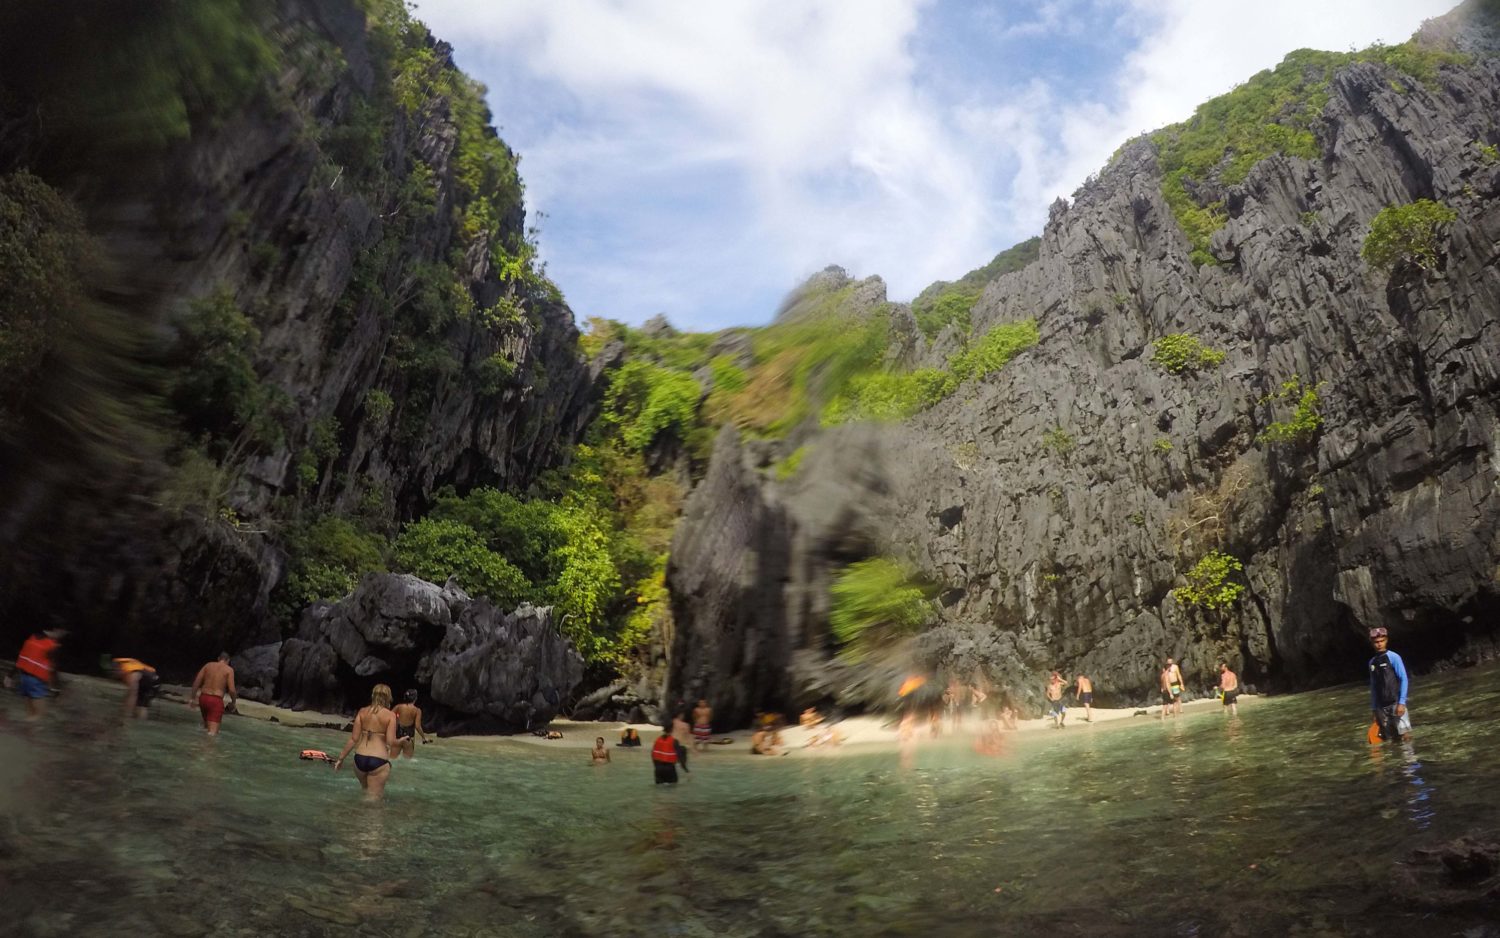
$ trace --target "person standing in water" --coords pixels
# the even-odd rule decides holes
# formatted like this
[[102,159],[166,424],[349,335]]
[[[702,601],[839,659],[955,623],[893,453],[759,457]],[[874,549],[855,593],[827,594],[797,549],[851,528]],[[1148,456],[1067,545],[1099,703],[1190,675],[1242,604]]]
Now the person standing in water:
[[1093,688],[1091,680],[1082,673],[1076,676],[1075,699],[1084,706],[1086,711],[1085,722],[1092,722],[1092,712]]
[[[654,768],[656,784],[676,784],[678,780],[676,768],[679,760],[679,745],[672,733],[671,724],[663,725],[661,734],[654,743],[651,752],[651,757]],[[684,765],[684,771],[688,771]]]
[[370,704],[358,712],[351,725],[351,734],[334,766],[335,772],[339,770],[351,749],[355,751],[354,762],[356,775],[368,801],[382,800],[390,772],[390,760],[397,746],[396,731],[397,722],[394,713],[390,708],[392,697],[390,688],[384,684],[378,684],[372,689]]
[[1227,715],[1237,716],[1237,699],[1239,695],[1239,684],[1237,675],[1230,669],[1226,663],[1221,662],[1219,666],[1220,674],[1219,688],[1222,694],[1224,708]]
[[692,713],[693,721],[692,731],[694,739],[694,747],[700,751],[706,750],[712,741],[712,710],[706,698],[699,698],[697,704]]
[[1179,717],[1182,712],[1182,700],[1184,689],[1184,680],[1180,669],[1172,657],[1168,657],[1163,672],[1163,684],[1171,703],[1172,714]]
[[394,708],[397,724],[396,734],[397,742],[396,756],[410,759],[414,757],[414,750],[417,736],[427,743],[428,738],[422,727],[422,710],[415,705],[419,695],[417,689],[410,689],[405,693],[403,702]]
[[685,772],[688,759],[688,746],[692,738],[692,731],[687,719],[686,709],[680,709],[673,715],[672,726],[672,735],[678,746],[679,760]]
[[222,652],[217,659],[202,666],[194,679],[186,704],[190,709],[196,702],[207,734],[212,737],[218,735],[227,703],[232,706],[237,691],[234,681],[234,671],[229,664],[230,656],[227,652]]
[[595,746],[591,754],[591,765],[597,765],[611,762],[610,754],[605,745],[604,737],[597,737]]
[[53,660],[53,655],[66,633],[64,629],[49,629],[34,634],[22,644],[16,663],[19,679],[17,689],[26,702],[27,721],[36,721],[44,715],[46,702],[56,685],[56,670]]
[[1388,649],[1388,633],[1385,627],[1376,627],[1369,630],[1369,637],[1375,653],[1368,662],[1372,712],[1383,741],[1409,741],[1411,737],[1411,723],[1406,705],[1409,685],[1407,670],[1401,657]]
[[101,657],[101,665],[125,684],[126,689],[123,716],[128,720],[132,715],[138,719],[144,719],[148,716],[150,703],[156,696],[161,683],[159,675],[154,668],[134,658],[114,658],[106,654]]

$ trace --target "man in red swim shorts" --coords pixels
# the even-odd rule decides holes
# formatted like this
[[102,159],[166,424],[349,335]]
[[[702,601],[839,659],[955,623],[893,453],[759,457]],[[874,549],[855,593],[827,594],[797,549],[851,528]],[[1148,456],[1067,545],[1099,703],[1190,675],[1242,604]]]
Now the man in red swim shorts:
[[218,735],[225,708],[226,693],[232,705],[236,693],[233,668],[228,664],[231,655],[224,651],[217,659],[202,666],[196,676],[187,701],[190,708],[196,701],[208,736]]

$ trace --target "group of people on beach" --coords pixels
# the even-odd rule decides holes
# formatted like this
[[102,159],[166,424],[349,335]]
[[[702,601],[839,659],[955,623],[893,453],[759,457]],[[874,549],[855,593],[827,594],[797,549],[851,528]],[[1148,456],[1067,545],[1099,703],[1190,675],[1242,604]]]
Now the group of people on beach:
[[[407,691],[401,704],[393,706],[390,686],[377,683],[368,704],[353,719],[348,740],[333,764],[337,772],[353,750],[354,772],[368,800],[382,799],[394,760],[413,757],[416,738],[428,743],[415,688]],[[1409,678],[1403,659],[1388,647],[1388,630],[1379,626],[1368,631],[1374,653],[1368,663],[1372,718],[1369,741],[1411,740],[1411,723],[1407,705]],[[656,784],[676,784],[678,766],[687,773],[690,750],[704,752],[712,742],[713,708],[701,697],[690,714],[680,702],[650,749]],[[26,720],[33,721],[44,716],[47,700],[61,688],[54,659],[67,630],[56,628],[36,632],[22,644],[16,663],[16,690],[26,703]],[[229,654],[224,653],[199,668],[185,703],[197,706],[207,735],[217,736],[225,712],[233,712],[237,691]],[[136,658],[101,656],[101,667],[124,686],[123,718],[145,718],[162,685],[158,670]],[[1059,670],[1052,670],[1043,693],[1055,728],[1063,728],[1067,709],[1064,697],[1071,682],[1074,700],[1085,708],[1085,722],[1092,722],[1093,680],[1081,673],[1068,682]],[[1159,675],[1162,717],[1181,715],[1185,684],[1181,668],[1168,656]],[[1017,728],[1016,710],[1004,697],[976,744],[980,751],[998,755],[1000,730]],[[784,754],[776,715],[759,715],[751,744],[752,755]],[[950,682],[941,704],[958,726],[966,690],[969,704],[977,708],[990,696],[984,689]],[[1226,714],[1236,716],[1241,682],[1226,662],[1219,662],[1217,688]],[[799,722],[812,735],[808,744],[837,743],[841,738],[813,707],[805,710]],[[917,708],[908,706],[901,723],[902,742],[911,740]],[[611,762],[603,737],[597,737],[590,763],[598,765]],[[625,728],[619,747],[635,747],[643,745],[634,728]],[[938,734],[938,708],[929,708],[933,736]]]

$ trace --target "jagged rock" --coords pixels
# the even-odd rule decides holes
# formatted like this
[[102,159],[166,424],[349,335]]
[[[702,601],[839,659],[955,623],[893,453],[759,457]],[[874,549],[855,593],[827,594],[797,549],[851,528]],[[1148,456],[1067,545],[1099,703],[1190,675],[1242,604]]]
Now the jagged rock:
[[441,587],[408,575],[370,574],[348,597],[336,604],[318,604],[306,610],[297,637],[283,643],[278,694],[283,705],[345,712],[366,703],[370,686],[387,682],[397,694],[416,686],[430,702],[424,722],[435,731],[522,730],[551,720],[583,674],[583,659],[553,624],[550,607],[523,605],[512,613],[501,612],[484,599],[472,599],[452,585]]
[[234,669],[236,686],[241,696],[247,699],[268,703],[274,700],[275,682],[280,669],[282,642],[276,642],[247,648],[232,656],[229,664]]
[[1476,907],[1500,911],[1500,835],[1489,832],[1468,835],[1434,847],[1414,850],[1406,861],[1395,864],[1393,871],[1397,894],[1407,902],[1421,907],[1442,909]]
[[[1375,63],[1350,65],[1334,75],[1318,133],[1323,159],[1269,157],[1223,194],[1229,221],[1210,243],[1221,264],[1198,267],[1162,192],[1154,145],[1144,138],[1124,147],[1108,168],[1051,211],[1036,262],[992,281],[971,312],[975,336],[1001,324],[1036,318],[1040,344],[899,427],[839,427],[787,441],[808,448],[795,477],[785,482],[759,470],[769,462],[726,430],[676,532],[668,575],[676,624],[668,696],[705,694],[739,720],[757,708],[782,709],[828,677],[809,664],[788,675],[789,660],[828,655],[827,583],[847,563],[880,553],[909,559],[938,587],[942,628],[959,630],[910,651],[959,677],[998,672],[1023,703],[1051,667],[1090,674],[1105,706],[1151,699],[1163,657],[1176,656],[1193,686],[1211,685],[1217,660],[1227,659],[1247,682],[1274,689],[1355,678],[1365,655],[1363,627],[1390,626],[1394,644],[1419,667],[1453,650],[1490,647],[1500,601],[1500,462],[1500,330],[1494,326],[1500,303],[1500,171],[1474,145],[1494,142],[1493,114],[1500,112],[1500,58],[1442,68],[1434,81],[1418,82]],[[1381,273],[1359,257],[1371,220],[1383,207],[1435,197],[1456,209],[1437,271]],[[1210,547],[1242,559],[1245,596],[1223,612],[1184,608],[1170,592]],[[1320,386],[1322,433],[1303,447],[1258,442],[1260,431],[1289,414],[1264,399],[1293,376]],[[1223,364],[1195,375],[1172,375],[1151,363],[1155,340],[1184,331],[1227,354]],[[812,292],[850,286],[842,271],[828,270],[789,302],[786,317]],[[992,631],[1026,639],[985,657],[973,643]],[[953,343],[948,334],[910,363],[942,368]],[[1048,447],[1045,435],[1061,427],[1074,442],[1067,453]],[[1428,28],[1474,34],[1449,19]]]

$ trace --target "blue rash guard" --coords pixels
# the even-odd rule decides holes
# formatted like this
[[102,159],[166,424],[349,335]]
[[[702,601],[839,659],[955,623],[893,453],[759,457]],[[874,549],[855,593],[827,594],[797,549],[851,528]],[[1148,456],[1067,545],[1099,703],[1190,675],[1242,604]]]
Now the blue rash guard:
[[1371,657],[1369,663],[1372,710],[1379,710],[1382,706],[1406,705],[1408,690],[1408,675],[1401,658],[1396,652],[1388,651]]

